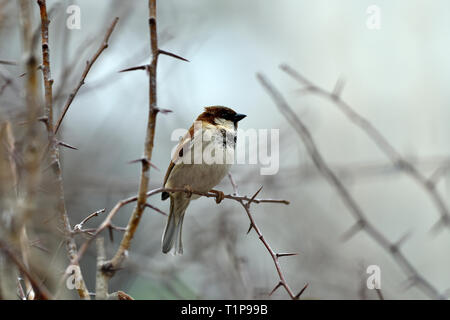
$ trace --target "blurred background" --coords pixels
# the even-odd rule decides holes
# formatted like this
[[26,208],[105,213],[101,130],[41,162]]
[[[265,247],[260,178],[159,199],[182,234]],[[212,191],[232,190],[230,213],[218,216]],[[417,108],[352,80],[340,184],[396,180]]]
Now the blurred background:
[[[444,168],[436,189],[449,206],[450,121],[450,41],[450,2],[444,0],[348,1],[303,0],[263,1],[216,0],[158,1],[158,30],[160,47],[189,59],[189,64],[161,55],[158,67],[158,105],[174,112],[158,116],[154,150],[152,161],[161,171],[151,169],[151,188],[161,187],[175,141],[171,141],[172,130],[188,127],[206,105],[225,105],[249,116],[239,124],[242,129],[280,129],[280,168],[276,175],[260,176],[260,165],[235,165],[231,171],[241,194],[251,195],[263,184],[260,198],[279,198],[291,201],[291,205],[267,204],[251,205],[255,220],[275,251],[300,253],[282,260],[281,266],[290,285],[296,292],[309,282],[304,299],[378,299],[378,294],[366,288],[367,266],[378,265],[381,270],[381,289],[386,299],[429,299],[417,286],[409,286],[408,277],[392,257],[363,231],[343,242],[341,237],[355,222],[340,197],[317,170],[299,138],[256,79],[256,72],[262,72],[280,90],[310,131],[329,166],[336,172],[369,219],[390,241],[395,242],[408,232],[410,238],[400,247],[419,273],[444,295],[450,287],[450,235],[448,227],[431,233],[432,226],[439,220],[439,213],[424,189],[391,162],[362,131],[351,123],[333,103],[314,94],[301,95],[299,84],[277,67],[286,62],[316,84],[331,91],[338,79],[346,80],[341,97],[375,126],[402,155],[428,177],[439,168]],[[67,210],[73,227],[90,213],[103,208],[109,211],[119,200],[137,194],[140,170],[139,165],[126,163],[142,156],[148,108],[148,78],[144,71],[117,73],[122,69],[148,63],[150,58],[147,0],[56,1],[48,0],[50,12],[50,46],[56,113],[60,112],[67,98],[78,82],[87,60],[94,54],[114,16],[120,19],[107,48],[95,64],[69,110],[60,133],[61,139],[79,150],[63,149],[62,160]],[[225,200],[217,206],[212,199],[202,198],[191,203],[184,224],[183,240],[185,248],[184,256],[168,256],[161,253],[160,244],[166,218],[147,208],[122,269],[112,280],[110,291],[122,290],[137,299],[286,299],[288,295],[282,289],[267,297],[279,279],[270,256],[253,231],[247,235],[248,219],[239,203]],[[0,87],[10,78],[13,82],[0,91],[0,121],[9,120],[18,131],[24,108],[22,66],[0,64]],[[0,60],[20,62],[22,51],[18,5],[13,1],[0,1]],[[53,259],[55,272],[60,274],[68,264],[65,253],[51,237],[43,237],[40,245],[51,249],[47,252],[34,248],[45,260]],[[90,292],[95,288],[95,248],[93,244],[80,263]],[[66,27],[68,5],[78,5],[81,10],[81,28],[70,30]],[[366,24],[370,15],[366,11],[371,4],[380,8],[380,29],[369,29]],[[116,226],[126,226],[134,204],[123,208],[113,221]],[[122,236],[116,231],[112,242],[106,231],[107,256],[113,255]],[[154,196],[150,202],[168,213],[170,204]],[[101,215],[87,222],[86,227],[96,228],[105,218]],[[217,189],[232,193],[231,183],[225,178]],[[39,8],[33,3],[35,28],[39,27]],[[76,291],[67,291],[67,298],[77,298]],[[76,237],[79,246],[86,240],[82,235]]]

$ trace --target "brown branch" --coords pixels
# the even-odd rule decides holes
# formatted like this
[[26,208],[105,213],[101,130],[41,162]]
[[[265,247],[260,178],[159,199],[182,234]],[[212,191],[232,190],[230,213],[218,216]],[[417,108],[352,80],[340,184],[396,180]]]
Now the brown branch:
[[[108,214],[104,220],[92,235],[92,238],[88,239],[80,248],[77,258],[71,264],[78,263],[88,248],[95,237],[99,235],[103,231],[108,228],[112,225],[112,220],[119,210],[124,206],[138,200],[138,196],[134,196],[122,200],[118,202]],[[209,198],[216,198],[219,196],[215,193],[209,192],[200,192],[193,190],[187,190],[184,188],[158,188],[148,191],[146,194],[146,198],[163,192],[182,192],[194,194]],[[288,205],[289,201],[285,200],[273,199],[258,199],[256,198],[251,201],[254,203],[279,203]],[[229,195],[224,195],[224,199],[228,199],[240,202],[241,201],[245,201],[247,202],[251,200],[251,198],[244,196],[235,195],[227,194]]]
[[53,103],[52,92],[53,80],[51,79],[50,60],[49,38],[49,34],[48,29],[50,22],[48,18],[46,4],[46,0],[37,0],[40,9],[41,23],[41,35],[42,57],[42,70],[44,79],[45,95],[45,107],[44,114],[47,119],[47,127],[50,134],[53,130],[53,114],[52,101]]
[[[25,283],[31,299],[35,299],[35,293],[39,294],[40,287],[33,288],[39,285],[32,277],[31,273],[28,270],[28,239],[26,235],[26,228],[28,220],[33,216],[36,211],[36,195],[40,179],[40,165],[38,129],[37,127],[38,109],[39,98],[38,93],[38,84],[36,72],[37,68],[37,60],[35,55],[32,28],[33,18],[31,6],[29,2],[22,0],[20,3],[20,20],[24,53],[23,55],[26,68],[25,90],[26,104],[26,116],[27,126],[23,141],[24,148],[23,159],[26,180],[25,183],[25,192],[23,198],[18,203],[23,202],[23,206],[18,205],[19,210],[19,214],[14,217],[14,223],[10,225],[9,235],[11,243],[21,249],[21,254],[24,261],[16,260],[18,259],[12,251],[3,244],[3,249],[16,265],[21,273],[25,275]],[[46,299],[51,296],[44,292],[44,296],[38,296],[38,298]]]
[[96,300],[104,300],[108,298],[108,278],[103,270],[103,266],[105,262],[106,258],[105,248],[104,243],[104,238],[100,237],[96,239],[97,249],[97,264],[96,287]]
[[340,95],[335,92],[329,92],[314,84],[309,80],[291,67],[283,63],[280,68],[306,88],[302,91],[309,92],[327,99],[334,103],[344,114],[350,121],[361,129],[392,162],[395,165],[402,170],[424,189],[436,207],[440,215],[439,225],[445,226],[450,228],[450,211],[445,201],[436,189],[434,184],[424,175],[410,162],[409,162],[396,150],[374,125],[365,118],[360,115],[347,103],[340,98]]
[[421,291],[426,295],[432,298],[443,298],[437,289],[420,274],[402,252],[400,246],[396,243],[390,242],[386,236],[381,233],[368,219],[359,205],[344,185],[330,168],[319,151],[311,134],[308,129],[288,104],[281,94],[262,74],[258,74],[257,77],[262,86],[272,99],[282,114],[291,125],[295,129],[304,145],[314,164],[331,186],[333,186],[347,208],[354,217],[357,222],[358,228],[353,228],[351,235],[360,230],[364,231],[378,244],[393,257],[394,260],[406,274],[408,278],[411,278]]
[[0,64],[5,65],[11,65],[16,66],[18,65],[17,62],[4,60],[0,60]]
[[[44,115],[48,136],[48,149],[50,152],[50,161],[56,181],[57,193],[57,208],[60,220],[63,227],[63,231],[69,260],[72,261],[77,255],[77,247],[72,232],[66,208],[65,202],[63,182],[62,171],[60,163],[60,157],[59,146],[70,146],[57,140],[53,128],[53,94],[52,90],[53,82],[51,78],[50,60],[49,37],[48,27],[50,23],[47,12],[46,0],[37,0],[40,9],[41,23],[41,41],[42,47],[43,65],[42,69],[43,73],[45,94],[45,102]],[[80,285],[77,289],[79,295],[81,299],[91,299],[80,270]]]
[[150,178],[150,167],[154,143],[156,120],[157,115],[159,111],[157,107],[157,68],[159,52],[158,49],[156,0],[148,0],[149,12],[149,18],[150,48],[152,55],[151,61],[148,67],[149,83],[149,108],[145,144],[144,157],[147,161],[142,161],[140,180],[137,203],[128,223],[127,228],[116,253],[108,264],[108,269],[115,270],[120,265],[124,257],[124,253],[129,249],[133,236],[136,231],[142,215],[146,206],[147,191]]
[[[278,283],[269,295],[272,295],[278,288],[282,286],[286,291],[289,295],[291,299],[295,300],[299,299],[308,285],[307,283],[302,290],[296,295],[292,290],[288,284],[281,269],[279,261],[279,257],[285,256],[296,255],[294,254],[290,254],[276,253],[271,247],[264,237],[261,231],[257,225],[250,211],[250,204],[255,201],[256,195],[261,191],[262,187],[254,194],[254,196],[245,203],[242,199],[237,200],[242,206],[246,212],[249,219],[251,228],[256,232],[260,240],[263,244],[271,256],[275,266],[279,279]],[[238,197],[238,189],[237,185],[229,173],[229,178],[233,188],[235,197]]]
[[111,35],[119,19],[120,18],[116,17],[108,29],[101,45],[97,51],[91,59],[86,62],[86,65],[81,77],[77,85],[68,98],[65,104],[61,115],[57,122],[54,132],[56,135],[66,114],[68,110],[79,90],[84,83],[87,76],[93,65],[102,53],[108,46],[108,42]]
[[98,216],[99,214],[104,213],[106,209],[100,209],[90,214],[78,224],[74,226],[73,231],[83,230],[82,229],[83,225],[89,220],[94,217]]
[[22,274],[29,280],[33,287],[33,288],[39,299],[47,300],[52,299],[50,292],[41,283],[41,281],[36,278],[28,269],[17,255],[13,251],[4,241],[0,239],[0,250],[4,252],[7,257],[15,264]]

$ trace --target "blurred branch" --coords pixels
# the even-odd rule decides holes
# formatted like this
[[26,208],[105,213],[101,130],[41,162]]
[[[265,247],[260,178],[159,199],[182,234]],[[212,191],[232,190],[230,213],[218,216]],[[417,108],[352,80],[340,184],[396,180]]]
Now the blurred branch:
[[304,86],[302,92],[311,93],[320,96],[334,103],[344,114],[350,121],[364,131],[367,135],[377,146],[392,162],[396,166],[402,170],[424,189],[431,199],[439,212],[440,219],[435,227],[445,226],[450,228],[450,212],[447,204],[435,188],[435,184],[433,179],[429,179],[425,176],[412,164],[405,159],[389,142],[373,124],[359,114],[348,104],[341,99],[340,94],[342,90],[330,92],[316,85],[288,65],[284,64],[279,67],[285,72]]
[[[279,279],[278,283],[270,293],[271,296],[278,288],[283,287],[289,295],[292,300],[298,300],[308,286],[307,283],[298,294],[294,293],[286,281],[279,262],[279,258],[285,256],[289,256],[296,255],[296,253],[276,253],[265,239],[261,231],[255,222],[250,210],[250,206],[262,188],[262,186],[253,196],[251,199],[245,202],[241,199],[237,200],[242,206],[246,212],[248,217],[250,221],[250,227],[249,232],[252,228],[256,232],[260,240],[263,244],[271,256],[275,266]],[[238,188],[231,174],[228,175],[234,191],[233,195],[238,197]]]
[[73,229],[73,231],[82,230],[83,225],[89,220],[95,217],[104,212],[105,212],[106,209],[101,209],[94,212],[89,215],[78,224],[75,225]]
[[103,41],[101,45],[97,51],[91,59],[86,62],[86,66],[83,72],[79,82],[73,91],[69,96],[68,100],[66,102],[61,115],[56,124],[54,131],[55,135],[57,133],[66,114],[69,108],[82,85],[85,83],[84,81],[93,65],[105,49],[108,48],[108,42],[111,35],[119,19],[120,18],[116,17],[108,29],[106,33]]
[[32,285],[35,292],[38,298],[46,300],[53,298],[50,293],[41,283],[28,269],[20,259],[17,254],[15,254],[11,248],[0,238],[0,250],[4,252],[4,253],[17,267],[24,276],[29,280]]
[[24,139],[25,148],[24,157],[24,164],[26,172],[26,188],[24,210],[22,219],[24,224],[35,209],[35,196],[40,178],[39,169],[40,163],[39,154],[37,126],[38,110],[38,92],[36,71],[37,69],[37,60],[34,51],[32,39],[32,13],[29,1],[23,0],[20,2],[21,12],[20,18],[22,29],[22,35],[24,55],[24,62],[27,71],[26,78],[26,103],[27,127]]
[[360,231],[364,231],[389,254],[405,273],[408,278],[426,295],[431,298],[441,298],[443,297],[436,288],[421,275],[409,260],[405,257],[400,248],[402,243],[390,242],[385,235],[370,222],[358,204],[341,181],[329,167],[319,151],[311,134],[308,129],[288,104],[281,94],[261,73],[256,76],[263,87],[272,99],[280,111],[298,134],[314,164],[331,186],[333,186],[345,205],[356,220],[355,224],[347,234],[348,238]]
[[[389,162],[377,162],[355,162],[345,165],[341,163],[334,163],[329,165],[333,170],[342,180],[351,179],[371,178],[373,177],[377,178],[382,175],[390,176],[401,173],[401,172],[397,166]],[[450,168],[450,157],[429,157],[417,158],[413,156],[406,157],[407,161],[418,167],[425,169],[434,168],[438,168],[430,175],[429,180],[432,180],[436,184],[447,174]],[[299,176],[303,181],[318,178],[318,173],[314,165],[307,164],[303,164],[298,166],[284,169],[280,174],[290,177],[294,175]]]
[[[24,146],[23,156],[25,173],[25,192],[22,199],[16,198],[19,210],[15,216],[6,235],[9,239],[12,248],[20,249],[23,262],[13,252],[6,243],[1,244],[3,250],[10,259],[24,276],[27,293],[26,298],[35,299],[35,292],[39,298],[46,299],[50,297],[46,289],[41,287],[37,281],[28,270],[29,266],[29,243],[26,230],[28,221],[36,213],[36,195],[40,179],[40,170],[39,141],[37,128],[38,106],[39,101],[36,70],[37,70],[37,60],[34,51],[34,46],[32,26],[33,18],[31,6],[29,2],[22,0],[20,3],[20,21],[22,34],[23,52],[23,59],[27,72],[25,82],[26,114],[27,123],[26,131],[22,142]],[[8,147],[14,155],[14,141],[11,141],[13,145]],[[16,173],[13,173],[13,180],[16,180]],[[14,181],[14,189],[17,185],[17,181]],[[16,170],[15,162],[12,170]],[[8,183],[8,181],[2,181],[2,183]]]

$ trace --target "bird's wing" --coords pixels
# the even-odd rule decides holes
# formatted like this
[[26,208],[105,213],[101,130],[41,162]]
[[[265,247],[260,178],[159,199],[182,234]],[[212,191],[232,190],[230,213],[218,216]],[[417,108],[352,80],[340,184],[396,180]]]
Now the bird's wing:
[[[192,141],[194,137],[194,126],[192,125],[188,132],[187,132],[183,138],[179,143],[173,156],[170,162],[169,166],[167,170],[164,178],[163,187],[165,187],[171,172],[174,167],[176,162],[182,157],[183,157],[183,153],[185,149]],[[162,192],[162,200],[163,200],[167,199],[170,195],[166,192]]]

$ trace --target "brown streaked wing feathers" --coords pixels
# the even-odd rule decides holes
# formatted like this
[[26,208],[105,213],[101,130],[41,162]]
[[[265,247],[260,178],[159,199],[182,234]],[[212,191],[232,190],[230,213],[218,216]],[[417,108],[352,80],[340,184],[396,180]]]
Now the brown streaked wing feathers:
[[[192,125],[189,130],[183,138],[178,145],[175,153],[174,154],[173,159],[171,159],[169,166],[167,170],[164,179],[163,186],[164,188],[166,184],[172,170],[175,165],[175,163],[182,154],[180,155],[185,145],[191,141],[193,137],[194,129],[194,125]],[[162,196],[161,195],[162,200],[166,200],[169,196],[169,193],[163,191]],[[189,136],[191,140],[186,140]]]

